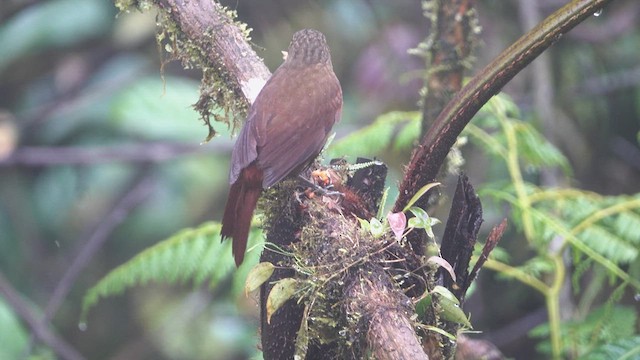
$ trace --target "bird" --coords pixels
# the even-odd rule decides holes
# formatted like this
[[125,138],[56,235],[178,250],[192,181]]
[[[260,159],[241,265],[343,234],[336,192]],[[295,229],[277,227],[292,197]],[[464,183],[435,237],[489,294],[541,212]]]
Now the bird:
[[232,251],[236,266],[240,266],[244,258],[250,225],[259,197],[263,190],[276,184],[285,178],[297,175],[312,163],[322,150],[333,127],[340,120],[343,104],[342,89],[333,68],[330,51],[325,36],[319,31],[312,29],[303,29],[294,34],[283,62],[266,82],[248,111],[247,117],[232,151],[229,175],[230,188],[222,219],[221,240],[232,237]]

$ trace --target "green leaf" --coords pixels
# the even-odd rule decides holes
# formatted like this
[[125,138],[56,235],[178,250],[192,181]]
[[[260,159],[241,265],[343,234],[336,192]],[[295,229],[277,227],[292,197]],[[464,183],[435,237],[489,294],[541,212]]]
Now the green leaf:
[[517,121],[515,129],[521,158],[524,162],[525,166],[534,170],[538,170],[544,167],[559,167],[568,175],[572,173],[571,168],[567,159],[561,152],[543,137],[530,123],[526,123],[521,121],[512,119],[512,121]]
[[640,245],[640,231],[637,230],[640,229],[640,214],[633,212],[624,212],[615,218],[615,222],[611,226],[612,228],[620,238],[624,239],[629,242],[636,245]]
[[373,238],[380,238],[385,232],[385,226],[375,217],[370,220],[369,225],[370,223],[370,231]]
[[547,257],[534,257],[524,262],[524,264],[518,267],[521,271],[539,279],[546,275],[553,273],[555,269],[554,265],[551,259]]
[[430,307],[432,303],[432,294],[427,292],[421,299],[416,302],[415,307],[416,314],[420,317],[418,318],[424,319],[425,314],[429,306]]
[[371,227],[370,222],[364,219],[358,218],[357,219],[362,230],[363,229],[365,232],[370,233],[371,231]]
[[410,218],[408,222],[408,226],[412,228],[424,229],[427,234],[431,240],[435,238],[432,228],[432,226],[440,223],[440,220],[435,218],[431,218],[424,209],[416,207],[412,207],[409,209],[414,215],[414,217]]
[[245,293],[247,294],[256,290],[265,282],[270,278],[274,271],[275,267],[272,263],[268,262],[263,262],[254,266],[250,271],[246,279],[245,284]]
[[453,293],[448,289],[440,285],[436,285],[432,291],[431,292],[438,295],[442,298],[445,298],[456,305],[460,305],[459,301]]
[[403,210],[403,212],[410,210],[417,201],[430,190],[435,187],[440,185],[440,183],[439,182],[435,182],[426,185],[419,189],[413,196],[407,204]]
[[271,316],[283,305],[295,295],[299,289],[299,284],[298,280],[291,278],[285,278],[277,282],[271,290],[267,298],[266,309],[267,323],[270,323]]
[[25,352],[29,344],[29,336],[23,327],[18,317],[5,302],[1,295],[0,298],[0,359],[18,359],[25,356]]
[[[589,354],[596,347],[611,343],[620,339],[629,337],[634,335],[635,331],[635,324],[638,318],[636,311],[632,307],[604,305],[590,312],[585,319],[580,319],[566,322],[562,324],[561,333],[566,350],[576,351],[580,354]],[[530,332],[530,336],[541,338],[547,337],[549,333],[548,323],[535,328]],[[548,351],[549,347],[548,341],[544,341],[540,346],[541,351]]]
[[456,341],[456,337],[450,333],[440,328],[434,326],[428,325],[423,325],[424,328],[430,331],[432,331],[442,335],[448,338],[452,341]]
[[591,248],[608,258],[618,263],[628,263],[637,258],[639,250],[637,246],[628,242],[612,233],[605,228],[598,226],[591,226],[579,234],[578,235],[579,239]]
[[101,35],[108,31],[115,13],[113,6],[107,2],[99,0],[54,0],[27,7],[1,24],[0,31],[0,72],[12,62],[28,54],[37,50],[41,51],[51,47],[60,47],[73,45]]
[[580,359],[584,360],[595,360],[608,359],[627,360],[631,360],[640,358],[640,336],[634,336],[615,340],[610,343],[604,344],[596,348]]
[[524,166],[525,170],[532,170],[537,171],[545,167],[560,167],[567,175],[571,175],[571,168],[568,161],[560,151],[542,136],[530,123],[519,119],[519,111],[511,99],[505,94],[501,93],[491,99],[481,110],[477,119],[464,130],[463,134],[470,136],[471,140],[491,154],[504,158],[508,147],[505,134],[500,124],[505,122],[514,128],[518,150],[519,159]]
[[[192,104],[198,97],[199,84],[195,81],[182,78],[167,76],[164,81],[156,76],[151,76],[142,79],[116,94],[112,103],[110,120],[114,126],[128,134],[154,140],[194,141],[194,139],[204,139],[207,133],[206,127],[201,123],[199,114],[193,109]],[[227,132],[222,127],[221,132]]]
[[455,302],[450,299],[446,297],[438,297],[438,303],[440,310],[439,314],[441,318],[448,321],[457,323],[463,325],[468,328],[472,328],[471,324],[463,310]]
[[329,148],[327,152],[327,158],[343,157],[346,154],[357,154],[361,156],[372,158],[377,156],[383,151],[390,149],[408,148],[415,140],[420,132],[420,112],[391,112],[380,116],[372,123],[368,126],[356,131],[352,132],[347,136],[333,143]]

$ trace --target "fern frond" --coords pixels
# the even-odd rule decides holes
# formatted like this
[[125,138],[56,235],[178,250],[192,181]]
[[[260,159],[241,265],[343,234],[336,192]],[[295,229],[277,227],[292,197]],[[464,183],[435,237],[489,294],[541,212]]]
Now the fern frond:
[[[583,192],[577,189],[552,189],[540,190],[532,184],[524,183],[527,196],[536,201],[530,201],[531,207],[545,216],[531,217],[535,237],[529,240],[533,246],[544,248],[559,233],[545,219],[559,220],[564,232],[568,231],[579,241],[616,264],[624,264],[629,263],[640,257],[640,223],[640,196],[603,196],[588,192]],[[507,186],[503,190],[485,189],[479,192],[482,195],[490,196],[496,199],[512,203],[514,212],[513,223],[521,230],[522,204],[516,201],[513,187]],[[556,197],[553,196],[555,190],[560,194]]]
[[[169,238],[146,249],[127,262],[114,269],[84,294],[81,319],[83,323],[90,308],[94,306],[100,299],[120,294],[129,288],[145,284],[151,281],[168,284],[185,283],[190,281],[196,286],[203,284],[208,278],[210,286],[214,287],[235,268],[230,252],[230,241],[220,242],[220,223],[208,222],[196,228],[183,230]],[[254,263],[248,258],[241,267],[250,267]],[[256,236],[250,236],[250,243],[255,243]],[[252,256],[259,255],[260,251],[252,251]]]
[[638,213],[636,208],[636,212],[623,212],[618,215],[611,226],[621,238],[625,239],[632,244],[636,245],[636,249],[640,244],[640,213]]
[[619,360],[631,360],[640,358],[640,336],[629,337],[617,339],[611,342],[598,347],[582,358],[584,360],[618,359]]
[[566,157],[555,147],[550,143],[529,123],[514,119],[510,120],[515,122],[515,132],[518,143],[521,159],[527,167],[533,170],[539,170],[544,167],[560,167],[567,175],[571,174],[572,170]]
[[527,170],[537,171],[544,167],[559,167],[567,174],[571,174],[572,170],[566,157],[536,130],[531,123],[520,120],[519,111],[516,105],[507,94],[500,93],[489,101],[479,113],[473,123],[468,125],[463,132],[463,136],[468,134],[473,142],[486,149],[490,154],[499,156],[506,161],[509,152],[508,139],[505,133],[504,124],[508,124],[513,130],[513,134],[518,146],[519,159]]
[[582,252],[586,255],[609,271],[611,274],[616,276],[623,281],[626,281],[633,285],[636,289],[640,289],[640,282],[636,279],[631,278],[631,276],[619,267],[615,260],[619,259],[610,259],[589,246],[585,243],[568,229],[566,227],[562,221],[558,220],[553,216],[537,210],[533,210],[532,213],[534,217],[538,217],[541,221],[551,227],[558,235],[562,237],[575,249]]
[[628,263],[634,260],[638,257],[638,248],[624,239],[617,236],[606,228],[599,226],[590,226],[583,231],[578,235],[579,239],[585,244],[602,255],[618,263]]
[[[567,159],[530,124],[509,114],[515,105],[503,95],[493,98],[479,115],[478,120],[467,126],[466,133],[473,142],[499,161],[492,163],[492,168],[500,171],[496,181],[487,184],[478,192],[482,196],[487,195],[497,200],[496,204],[508,204],[513,210],[511,220],[538,254],[522,265],[516,266],[489,259],[485,266],[517,280],[541,292],[545,298],[549,317],[549,324],[538,330],[539,334],[550,337],[551,341],[543,344],[549,353],[552,346],[554,357],[560,357],[562,350],[568,355],[584,354],[599,345],[632,335],[636,316],[627,309],[616,307],[625,288],[630,285],[636,290],[640,289],[640,281],[629,271],[625,271],[627,264],[633,264],[640,256],[640,194],[633,196],[605,196],[577,189],[544,189],[529,182],[530,176],[525,176],[526,172],[537,171],[544,167],[560,168],[569,176],[571,172]],[[561,327],[560,296],[567,269],[573,269],[571,280],[576,292],[584,283],[580,281],[584,274],[600,274],[598,283],[589,282],[586,290],[579,294],[581,308],[585,314],[594,302],[599,291],[603,289],[606,275],[620,284],[599,313],[591,312],[587,319]],[[566,247],[570,247],[574,266],[568,267],[563,260]],[[626,326],[626,329],[614,329],[612,324]]]
[[584,196],[572,200],[557,202],[550,201],[546,206],[547,210],[556,209],[567,224],[570,224],[572,233],[577,235],[579,239],[592,248],[618,264],[631,262],[639,256],[639,247],[640,235],[637,231],[640,226],[640,215],[636,212],[640,211],[640,196],[606,196],[596,197]]
[[[584,355],[593,353],[595,347],[614,342],[619,339],[628,338],[634,334],[634,329],[637,318],[637,314],[633,309],[629,307],[610,305],[604,305],[590,312],[586,318],[567,322],[563,325],[561,330],[564,341],[565,351],[573,351],[578,353],[582,360]],[[548,336],[549,329],[547,325],[541,325],[530,332],[530,335],[536,337],[544,337]],[[544,349],[549,347],[548,342],[543,342],[540,347]],[[597,359],[618,359],[618,357],[600,357]]]
[[[538,235],[547,233],[561,237],[576,250],[581,252],[605,268],[608,272],[624,281],[627,281],[637,289],[640,289],[640,281],[631,278],[629,274],[620,268],[619,264],[628,262],[636,259],[638,254],[637,250],[630,255],[636,254],[633,258],[628,254],[621,253],[620,251],[611,252],[600,247],[601,243],[596,250],[588,245],[586,240],[582,238],[577,234],[573,232],[571,227],[567,225],[567,220],[558,216],[555,210],[551,211],[548,209],[536,207],[531,207],[528,212]],[[520,211],[521,204],[514,195],[504,191],[493,190],[485,192],[496,198],[511,204],[516,214]],[[538,239],[529,239],[532,245],[540,246],[545,245]],[[635,199],[625,203],[625,206],[635,205]],[[604,241],[611,239],[616,236],[609,234]],[[615,246],[616,250],[622,248],[627,249],[627,247],[621,246]],[[518,220],[519,216],[513,216],[514,220]],[[606,255],[599,251],[607,251]],[[606,256],[611,254],[611,258]]]
[[533,257],[527,261],[519,267],[522,271],[538,278],[542,278],[544,275],[552,273],[555,270],[553,261],[551,259],[544,257]]

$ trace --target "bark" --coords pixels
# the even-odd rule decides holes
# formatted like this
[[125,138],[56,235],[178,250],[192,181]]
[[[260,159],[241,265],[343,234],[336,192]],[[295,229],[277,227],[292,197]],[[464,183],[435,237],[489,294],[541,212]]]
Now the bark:
[[429,358],[425,353],[414,329],[414,323],[411,319],[414,311],[411,300],[402,293],[398,291],[392,279],[380,269],[371,269],[367,271],[359,271],[357,275],[352,277],[351,283],[347,285],[345,297],[348,301],[346,307],[347,313],[357,313],[365,322],[367,347],[377,360],[401,360],[405,359],[428,360]]

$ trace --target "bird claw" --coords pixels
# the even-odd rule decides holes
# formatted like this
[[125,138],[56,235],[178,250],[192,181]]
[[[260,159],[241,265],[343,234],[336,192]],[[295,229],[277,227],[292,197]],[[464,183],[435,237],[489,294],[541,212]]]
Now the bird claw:
[[329,184],[325,187],[323,187],[306,178],[299,174],[298,178],[303,184],[303,185],[307,187],[307,191],[305,192],[309,198],[313,197],[315,193],[324,196],[344,196],[344,194],[338,191],[330,190],[334,188],[333,184]]
[[344,197],[344,194],[338,191],[332,191],[325,189],[320,189],[324,191],[325,192],[321,192],[323,196],[329,196],[329,197],[333,196],[340,197]]

